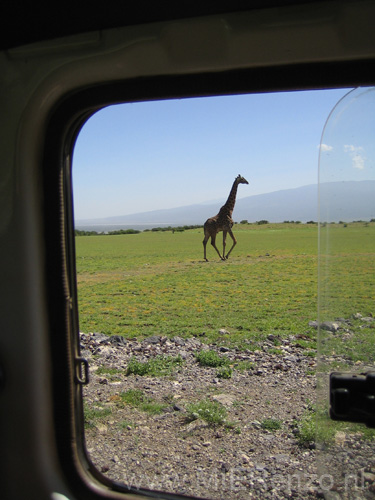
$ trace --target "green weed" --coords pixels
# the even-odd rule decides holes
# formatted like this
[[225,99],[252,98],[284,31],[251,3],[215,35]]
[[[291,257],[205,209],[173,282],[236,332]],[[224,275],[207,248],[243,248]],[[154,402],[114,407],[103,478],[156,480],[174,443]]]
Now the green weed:
[[112,413],[112,409],[108,407],[104,407],[100,402],[96,406],[90,407],[86,404],[84,406],[84,424],[86,428],[90,428],[94,427],[96,422],[102,421]]
[[267,418],[269,419],[264,419],[261,423],[261,427],[266,430],[274,432],[275,431],[281,429],[282,425],[281,421],[271,418]]
[[132,421],[128,420],[123,420],[119,422],[118,421],[118,425],[120,429],[132,429],[137,427],[137,424]]
[[219,356],[216,351],[210,350],[202,350],[197,353],[196,354],[196,358],[199,364],[202,366],[214,367],[218,367],[223,366],[228,364],[228,359]]
[[280,349],[274,348],[270,348],[268,351],[268,353],[278,355],[282,355],[283,353],[284,352]]
[[[297,437],[298,441],[301,446],[308,446],[315,443],[316,437],[316,413],[315,406],[309,406],[300,419],[297,425]],[[327,437],[325,437],[323,441],[327,441]],[[320,436],[323,437],[322,431]]]
[[242,372],[245,371],[254,370],[255,366],[255,364],[256,363],[245,360],[244,361],[240,361],[235,364],[235,368],[240,371]]
[[139,389],[130,389],[120,394],[122,401],[134,407],[137,407],[144,403],[147,399],[143,391]]
[[101,366],[100,365],[96,371],[97,376],[98,375],[107,375],[111,376],[119,374],[121,371],[120,369],[116,368],[111,368],[104,365]]
[[126,375],[133,374],[143,376],[150,376],[154,377],[167,376],[172,374],[178,366],[182,365],[183,361],[180,355],[175,357],[171,356],[164,356],[160,355],[147,361],[143,362],[139,361],[134,357],[130,358],[126,371]]
[[224,366],[217,370],[216,375],[219,378],[226,379],[230,379],[232,376],[232,368],[228,366]]
[[139,409],[146,412],[154,415],[159,414],[163,412],[167,405],[155,401],[151,398],[144,394],[144,392],[138,389],[130,389],[125,392],[120,394],[120,397],[123,402],[131,406]]
[[209,424],[213,426],[218,425],[226,425],[227,412],[224,406],[218,402],[206,399],[198,402],[187,405],[187,420],[190,421],[200,419],[205,421]]

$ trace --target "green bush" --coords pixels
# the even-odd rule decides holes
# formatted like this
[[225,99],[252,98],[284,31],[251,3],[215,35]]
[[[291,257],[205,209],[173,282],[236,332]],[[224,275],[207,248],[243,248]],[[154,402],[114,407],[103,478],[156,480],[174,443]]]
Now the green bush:
[[192,403],[186,407],[188,412],[187,419],[190,421],[201,419],[205,421],[211,425],[222,425],[226,424],[226,420],[227,414],[225,407],[221,404],[217,402],[207,400],[203,400],[196,403]]
[[229,379],[232,377],[232,371],[231,367],[227,366],[223,366],[217,371],[216,375],[218,378]]
[[316,436],[316,414],[315,407],[310,406],[305,412],[302,416],[297,426],[298,433],[297,434],[298,441],[301,446],[307,446],[315,442]]
[[180,355],[175,357],[171,356],[164,356],[160,355],[147,361],[143,362],[139,361],[134,357],[130,358],[127,368],[126,375],[133,374],[143,376],[151,376],[155,377],[160,376],[166,376],[172,374],[176,367],[181,365],[183,361]]
[[264,419],[261,424],[261,427],[266,430],[273,431],[279,430],[282,426],[282,424],[279,420],[270,418],[268,419]]
[[226,365],[229,361],[228,359],[221,357],[214,351],[210,350],[202,350],[196,354],[196,358],[199,364],[202,366],[217,367]]
[[144,394],[142,390],[136,389],[130,389],[126,392],[119,394],[123,402],[151,414],[160,414],[166,407],[166,405],[155,401],[151,398]]

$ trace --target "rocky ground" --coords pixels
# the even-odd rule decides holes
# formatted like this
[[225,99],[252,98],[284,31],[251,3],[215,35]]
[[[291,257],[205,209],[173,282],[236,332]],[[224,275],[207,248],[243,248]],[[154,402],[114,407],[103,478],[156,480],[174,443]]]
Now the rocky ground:
[[[374,451],[372,443],[363,443],[359,436],[338,435],[332,447],[319,460],[323,467],[323,475],[317,472],[317,452],[313,443],[306,440],[301,444],[301,422],[308,413],[316,397],[316,363],[314,357],[305,353],[295,342],[295,336],[284,340],[275,348],[273,335],[256,351],[240,351],[223,347],[203,345],[198,339],[152,337],[141,342],[116,336],[110,337],[100,334],[81,334],[82,355],[90,362],[90,382],[84,389],[86,428],[86,443],[89,456],[96,467],[110,479],[137,488],[143,488],[216,499],[256,499],[313,498],[322,497],[335,500],[342,498],[373,498],[372,489],[375,478]],[[129,359],[135,357],[140,361],[146,361],[159,355],[180,356],[184,362],[177,366],[172,376],[154,377],[126,374]],[[217,401],[227,410],[226,424],[213,426],[200,419],[189,420],[189,403],[204,400]],[[196,361],[196,353],[203,349],[211,349],[229,360],[232,369],[231,378],[219,378],[217,368],[202,366]],[[149,400],[162,404],[161,413],[152,414],[124,402],[121,395],[130,389],[139,389]],[[342,480],[341,464],[350,462],[353,470],[351,489],[332,472],[333,467]]]

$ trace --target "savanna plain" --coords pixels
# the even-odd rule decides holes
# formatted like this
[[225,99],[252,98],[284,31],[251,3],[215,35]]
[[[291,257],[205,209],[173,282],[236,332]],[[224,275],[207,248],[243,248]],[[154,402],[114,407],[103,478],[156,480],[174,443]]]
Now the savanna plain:
[[[320,233],[321,250],[318,256],[318,227],[316,223],[236,224],[234,230],[238,243],[227,261],[221,261],[212,247],[208,245],[208,263],[203,260],[203,228],[180,231],[145,231],[139,234],[76,236],[76,253],[79,323],[85,355],[89,354],[92,382],[84,400],[88,448],[97,467],[113,479],[148,489],[152,471],[154,488],[215,498],[260,498],[304,498],[318,491],[311,480],[317,415],[315,396],[318,345],[321,371],[373,364],[375,352],[372,317],[374,312],[375,222],[323,224]],[[372,434],[337,423],[331,424],[326,417],[319,440],[336,443],[337,432],[349,437],[358,432],[371,442]],[[305,482],[291,485],[294,472],[292,465],[300,464],[304,453],[307,461]],[[329,325],[317,339],[318,305],[320,312],[319,320]],[[150,434],[161,434],[169,455],[157,438],[152,451]],[[197,479],[184,480],[187,466]],[[216,244],[221,248],[222,239],[219,233]],[[258,446],[263,448],[263,456],[257,456]],[[115,449],[106,452],[111,442]],[[143,484],[140,478],[147,476],[148,480]]]

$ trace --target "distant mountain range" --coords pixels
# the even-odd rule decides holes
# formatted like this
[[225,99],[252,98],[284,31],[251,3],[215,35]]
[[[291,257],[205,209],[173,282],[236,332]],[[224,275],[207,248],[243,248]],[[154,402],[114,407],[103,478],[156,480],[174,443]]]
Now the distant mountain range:
[[[270,222],[297,221],[305,222],[318,220],[318,184],[283,190],[238,199],[233,214],[233,219],[237,222],[244,220],[251,222],[266,220]],[[321,202],[321,221],[340,221],[369,220],[375,217],[375,181],[348,181],[326,183],[320,184]],[[75,224],[77,229],[88,229],[99,230],[95,226],[105,227],[110,226],[116,226],[116,228],[142,227],[142,229],[160,226],[177,226],[203,224],[207,218],[217,214],[220,208],[221,203],[204,203],[169,209],[158,210],[127,215],[93,219],[77,220]]]

